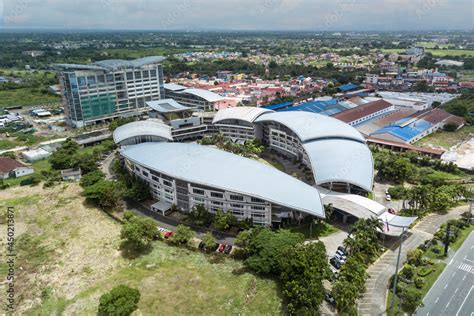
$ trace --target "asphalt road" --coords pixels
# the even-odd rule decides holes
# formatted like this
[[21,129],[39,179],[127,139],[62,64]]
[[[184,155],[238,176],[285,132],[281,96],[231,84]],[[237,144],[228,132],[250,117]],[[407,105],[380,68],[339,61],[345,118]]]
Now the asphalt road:
[[474,231],[468,237],[452,259],[448,264],[440,276],[430,290],[423,301],[424,307],[417,310],[416,315],[421,316],[439,315],[466,316],[474,314]]

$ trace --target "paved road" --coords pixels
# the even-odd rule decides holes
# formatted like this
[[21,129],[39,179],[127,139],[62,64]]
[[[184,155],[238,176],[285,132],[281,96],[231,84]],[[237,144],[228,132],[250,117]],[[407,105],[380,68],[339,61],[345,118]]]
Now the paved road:
[[416,315],[424,316],[435,315],[467,316],[474,314],[474,232],[472,232],[465,241],[462,246],[451,260],[423,300],[424,306],[416,311]]
[[[389,282],[389,278],[395,273],[396,263],[398,251],[398,245],[390,249],[373,264],[367,270],[369,277],[366,282],[366,290],[362,297],[358,303],[359,315],[386,315],[386,307],[387,287]],[[451,210],[446,214],[432,214],[425,217],[413,228],[408,236],[403,242],[400,267],[405,260],[407,251],[415,248],[426,240],[431,239],[433,235],[441,225],[443,223],[450,219],[457,218],[464,212],[468,210],[468,206],[462,206]]]

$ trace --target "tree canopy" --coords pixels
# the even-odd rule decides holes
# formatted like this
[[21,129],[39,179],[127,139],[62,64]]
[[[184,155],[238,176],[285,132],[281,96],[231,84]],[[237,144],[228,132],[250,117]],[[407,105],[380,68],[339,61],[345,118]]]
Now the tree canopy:
[[110,316],[127,316],[137,309],[137,305],[140,300],[140,292],[136,289],[131,288],[125,285],[119,285],[114,288],[109,292],[102,295],[99,300],[98,313],[99,315]]

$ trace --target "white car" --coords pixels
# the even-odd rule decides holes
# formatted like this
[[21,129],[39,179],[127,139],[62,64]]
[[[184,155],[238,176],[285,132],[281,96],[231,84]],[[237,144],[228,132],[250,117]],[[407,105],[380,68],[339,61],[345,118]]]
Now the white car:
[[386,196],[386,200],[389,201],[391,201],[391,197],[388,193]]
[[385,194],[388,195],[389,193],[388,187],[386,190],[385,188]]

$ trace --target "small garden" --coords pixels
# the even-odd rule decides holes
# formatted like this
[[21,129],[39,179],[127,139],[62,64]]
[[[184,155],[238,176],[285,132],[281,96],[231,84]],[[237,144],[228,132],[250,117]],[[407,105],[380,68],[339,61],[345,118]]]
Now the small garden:
[[[402,315],[406,313],[412,314],[422,303],[424,297],[442,272],[446,265],[443,261],[447,258],[444,253],[444,242],[446,239],[446,226],[450,224],[449,242],[450,248],[457,250],[474,228],[464,219],[455,219],[449,221],[441,226],[439,230],[434,234],[434,238],[430,240],[426,240],[423,244],[407,253],[407,260],[398,275],[398,281],[396,287],[396,294],[393,308],[387,311],[388,315]],[[387,306],[390,307],[393,294],[392,290],[395,277],[392,276],[390,284]]]

